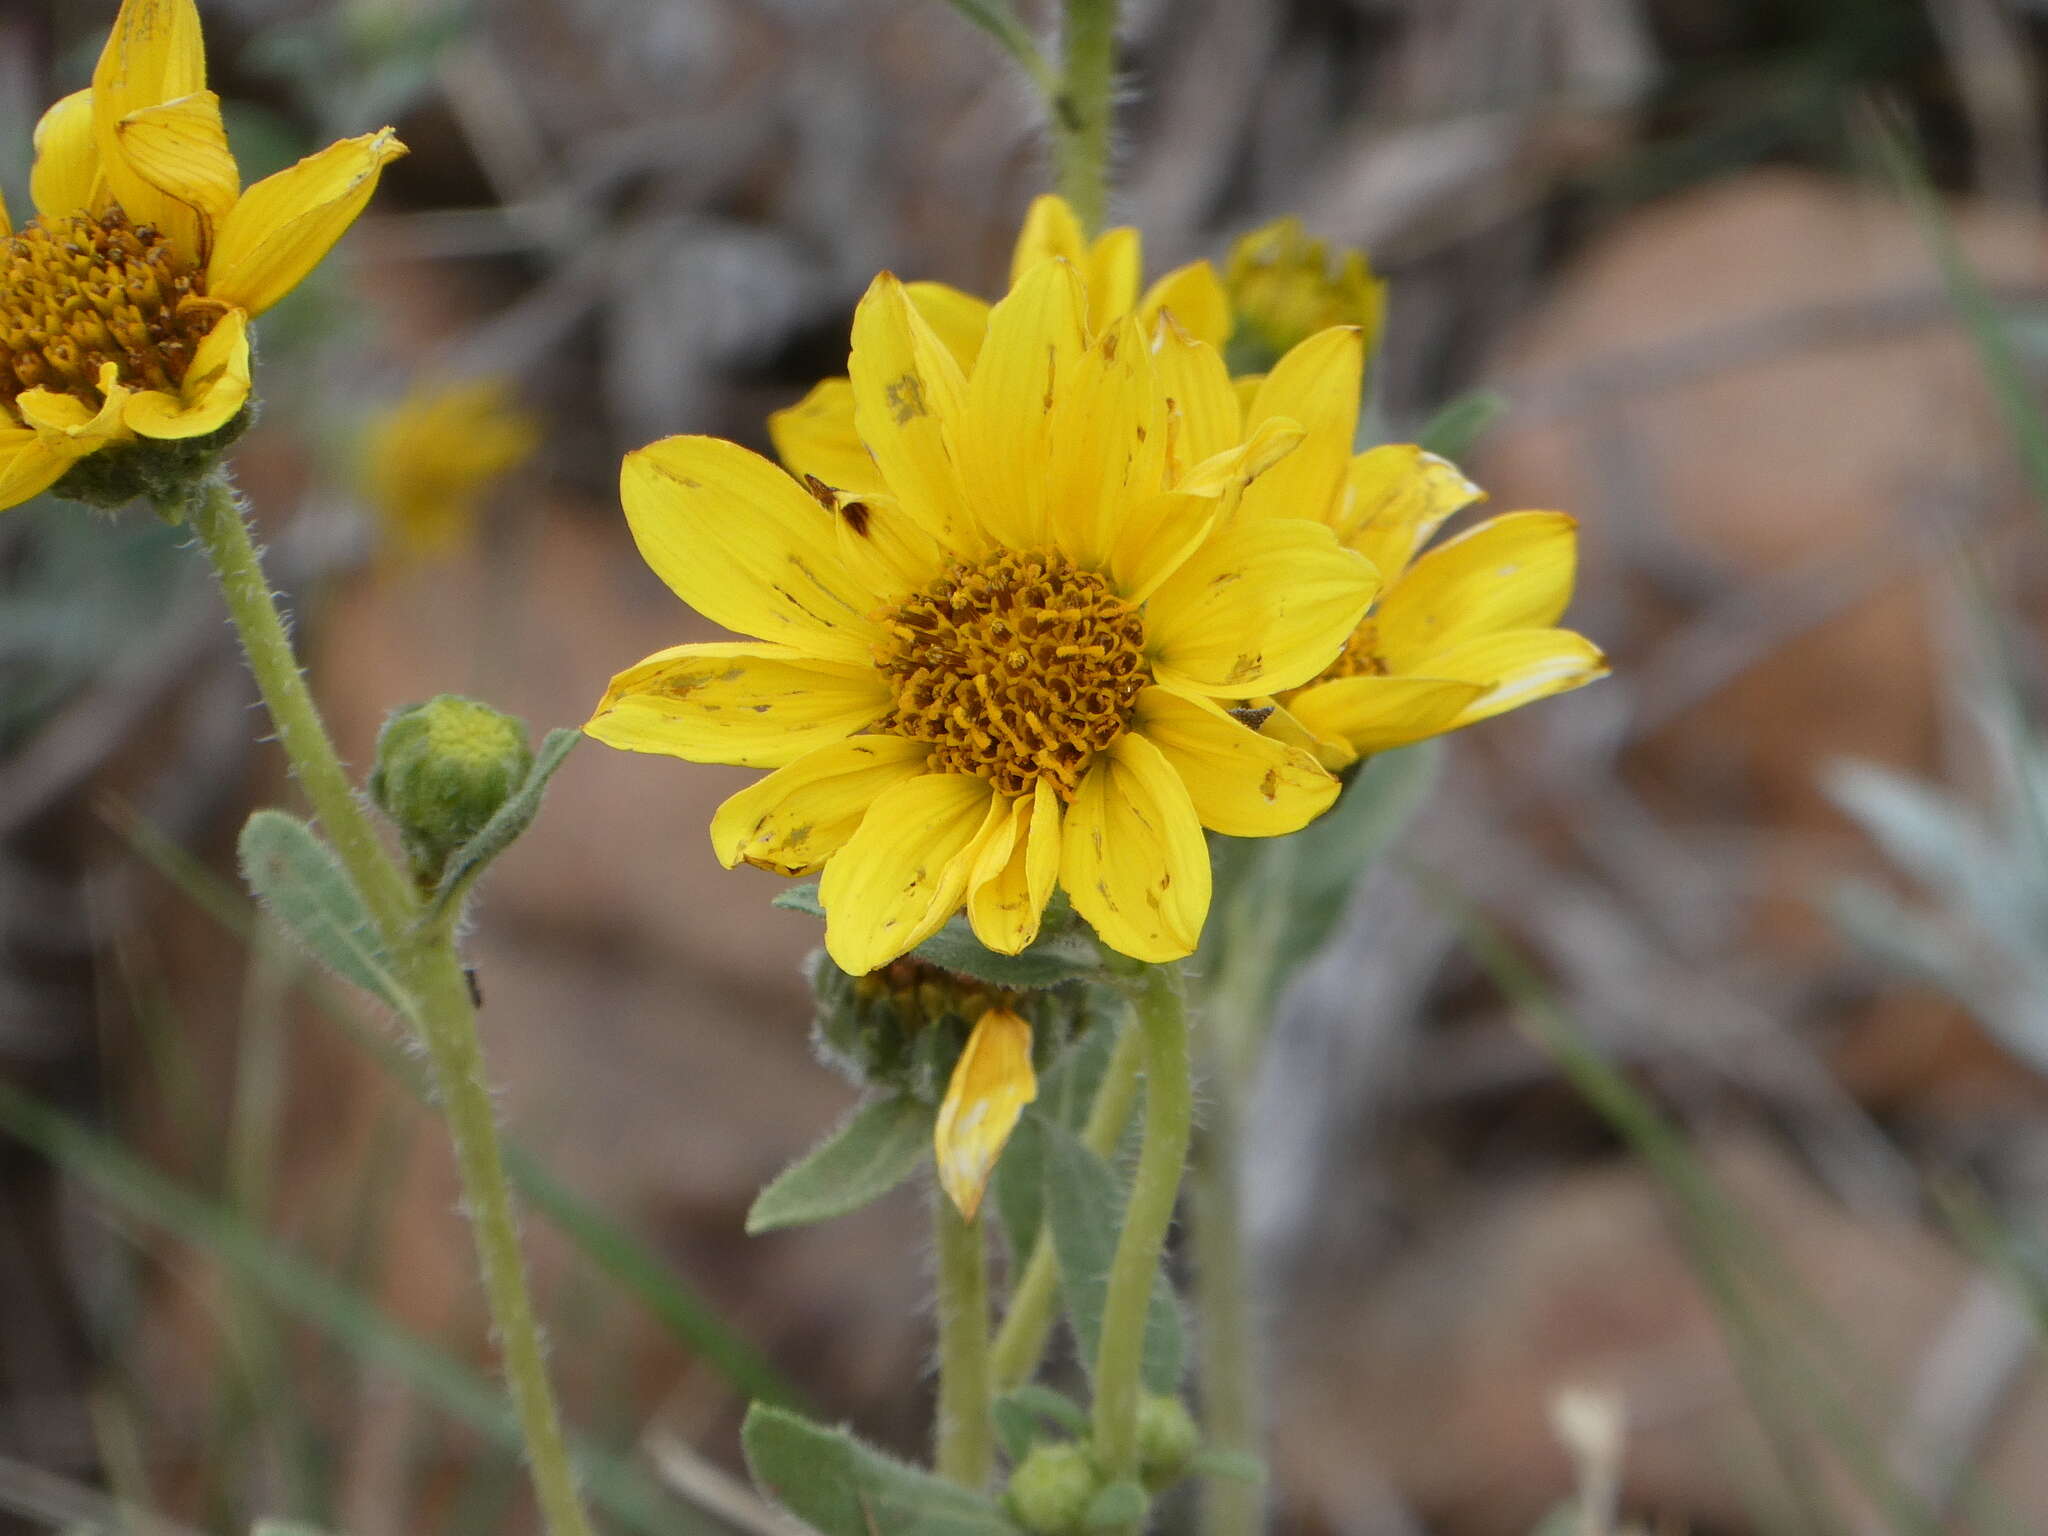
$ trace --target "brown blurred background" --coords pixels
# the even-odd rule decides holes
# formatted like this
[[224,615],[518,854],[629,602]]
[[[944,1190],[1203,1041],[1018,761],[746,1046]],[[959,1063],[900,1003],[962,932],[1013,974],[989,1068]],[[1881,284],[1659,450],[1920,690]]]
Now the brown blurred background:
[[[1832,761],[1864,758],[1975,794],[1993,789],[1958,539],[1977,550],[2031,679],[2045,548],[1980,369],[1915,220],[1872,166],[1870,103],[1908,126],[2030,369],[2048,316],[2042,71],[2048,8],[2018,0],[1133,0],[1116,203],[1158,272],[1282,212],[1370,255],[1394,287],[1375,406],[1391,438],[1478,386],[1508,402],[1467,465],[1501,508],[1555,505],[1580,517],[1585,554],[1573,623],[1612,652],[1614,679],[1458,739],[1438,794],[1289,1002],[1257,1100],[1249,1176],[1275,1400],[1278,1528],[1350,1536],[1527,1531],[1574,1483],[1549,1412],[1560,1389],[1592,1389],[1625,1407],[1626,1510],[1661,1531],[1801,1530],[1765,1496],[1758,1414],[1656,1182],[1528,1041],[1411,869],[1448,877],[1526,946],[1577,1021],[1667,1109],[1873,1371],[1879,1451],[1935,1505],[1975,1522],[1965,1465],[1998,1486],[2010,1530],[2048,1531],[2048,1400],[2035,1335],[1927,1194],[1930,1175],[1965,1179],[2008,1234],[2038,1234],[2048,1193],[2048,1094],[1960,1001],[1880,967],[1828,921],[1833,880],[1897,877],[1822,790]],[[473,691],[543,727],[578,724],[614,669],[702,631],[633,555],[612,490],[619,453],[667,431],[713,431],[764,448],[763,416],[842,364],[852,302],[878,267],[993,292],[1043,162],[1031,95],[987,41],[938,0],[203,0],[214,72],[248,173],[390,119],[413,149],[314,290],[264,323],[266,414],[239,457],[345,752],[360,765],[387,710],[442,690]],[[0,1071],[190,1187],[238,1198],[270,1234],[462,1357],[486,1357],[449,1170],[434,1130],[280,958],[248,952],[108,826],[110,794],[222,876],[247,809],[290,797],[195,559],[151,520],[40,506],[0,521]],[[485,895],[471,947],[505,1120],[556,1174],[659,1251],[822,1412],[913,1450],[928,1412],[925,1238],[912,1197],[794,1236],[741,1236],[752,1192],[846,1108],[853,1091],[812,1058],[799,962],[815,935],[756,871],[720,872],[703,833],[711,807],[749,776],[583,746]],[[30,1468],[223,1530],[300,1501],[311,1473],[267,1438],[233,1273],[0,1141],[0,1484]],[[394,1373],[278,1325],[327,1521],[352,1533],[524,1528],[510,1463],[444,1422]],[[477,536],[445,562],[379,559],[352,468],[363,415],[425,379],[502,375],[547,427],[541,456],[495,489]],[[614,1443],[686,1445],[732,1470],[740,1396],[533,1223],[533,1245],[573,1416]],[[86,79],[112,0],[0,0],[0,180],[20,209],[34,115]],[[1820,1449],[1789,1475],[1829,1489],[1845,1530],[1896,1530]]]

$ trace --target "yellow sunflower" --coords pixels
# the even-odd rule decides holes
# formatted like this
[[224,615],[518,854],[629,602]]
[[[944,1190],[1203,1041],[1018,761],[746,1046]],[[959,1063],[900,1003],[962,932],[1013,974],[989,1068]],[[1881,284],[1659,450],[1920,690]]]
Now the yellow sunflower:
[[247,323],[296,285],[359,214],[385,165],[405,152],[389,129],[340,142],[244,190],[225,137],[217,97],[206,88],[200,22],[192,0],[124,0],[89,87],[66,97],[45,112],[35,132],[31,191],[37,214],[17,231],[0,206],[0,508],[15,505],[50,487],[89,454],[141,441],[189,442],[225,428],[241,411],[251,390]]
[[1168,324],[1148,339],[1132,317],[1091,331],[1089,294],[1071,261],[1040,261],[990,313],[972,367],[965,367],[903,283],[879,276],[856,312],[848,389],[871,476],[856,487],[800,484],[761,456],[713,438],[672,437],[626,457],[621,497],[642,556],[687,604],[748,639],[665,649],[616,677],[585,730],[613,746],[775,770],[722,805],[710,829],[718,857],[794,874],[820,869],[828,951],[843,969],[860,975],[914,948],[964,905],[979,940],[1009,954],[1031,943],[1055,887],[1116,951],[1149,962],[1192,952],[1208,909],[1211,875],[1203,827],[1246,837],[1294,832],[1331,803],[1337,786],[1308,753],[1239,724],[1229,707],[1307,683],[1333,661],[1379,584],[1370,563],[1313,520],[1230,517],[1231,505],[1289,470],[1301,418],[1320,415],[1320,402],[1269,386],[1271,410],[1256,433],[1218,429],[1235,396],[1217,349]]

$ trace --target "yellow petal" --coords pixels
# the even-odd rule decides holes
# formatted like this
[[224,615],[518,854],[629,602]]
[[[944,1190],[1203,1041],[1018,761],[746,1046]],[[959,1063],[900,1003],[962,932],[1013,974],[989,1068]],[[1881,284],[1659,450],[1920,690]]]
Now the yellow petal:
[[1337,528],[1341,539],[1373,561],[1390,586],[1401,575],[1418,551],[1451,515],[1484,498],[1484,493],[1447,460],[1411,444],[1389,444],[1358,455],[1351,461],[1347,475],[1347,505]]
[[1024,1109],[1038,1094],[1032,1063],[1032,1030],[1028,1022],[1008,1008],[994,1008],[978,1019],[952,1075],[934,1127],[935,1161],[940,1184],[965,1221],[974,1222],[996,1162]]
[[821,380],[798,403],[768,416],[769,435],[782,464],[799,477],[809,475],[836,489],[860,495],[887,491],[882,477],[855,429],[853,387],[846,377]]
[[875,798],[854,834],[827,862],[818,896],[826,912],[826,949],[842,969],[858,976],[894,960],[931,936],[960,906],[977,848],[992,826],[999,828],[1008,808],[986,780],[968,774],[925,774],[894,786]]
[[1429,658],[1431,674],[1464,679],[1483,686],[1483,691],[1458,714],[1454,728],[1462,727],[1534,701],[1590,683],[1608,675],[1608,661],[1598,646],[1574,632],[1549,627],[1498,631],[1476,636]]
[[1158,316],[1164,311],[1191,337],[1219,350],[1228,339],[1232,325],[1229,298],[1214,267],[1207,261],[1196,261],[1165,274],[1148,288],[1139,306],[1140,320],[1148,335],[1153,333]]
[[243,407],[251,391],[251,360],[246,315],[233,309],[219,319],[197,349],[177,397],[157,390],[141,392],[128,402],[124,415],[125,424],[137,434],[156,439],[182,439],[204,435],[224,427]]
[[969,877],[968,912],[975,935],[986,947],[1003,954],[1018,954],[1035,939],[1058,875],[1061,825],[1061,804],[1049,781],[1040,778],[1031,797],[1018,797],[1009,807],[1006,824],[984,844]]
[[1377,614],[1381,655],[1394,673],[1433,673],[1427,658],[1462,641],[1497,630],[1541,628],[1554,624],[1569,602],[1575,576],[1577,524],[1567,515],[1554,512],[1518,512],[1491,519],[1422,555],[1389,590]]
[[32,428],[0,426],[0,511],[18,505],[42,493],[63,476],[75,461],[75,457],[55,450]]
[[716,855],[727,869],[743,861],[783,874],[798,875],[816,869],[848,840],[875,799],[890,787],[922,773],[931,751],[927,744],[889,735],[862,734],[816,749],[727,799],[713,816],[710,833]]
[[95,147],[112,196],[135,223],[156,226],[185,259],[196,264],[206,260],[208,246],[203,216],[197,203],[163,190],[128,158],[119,137],[119,124],[133,114],[193,95],[205,89],[205,57],[198,13],[193,0],[124,0],[92,76],[91,109]]
[[930,281],[914,281],[903,285],[910,301],[952,355],[963,373],[970,373],[975,366],[989,322],[991,306],[987,301],[946,284]]
[[1242,412],[1220,352],[1215,346],[1199,339],[1171,317],[1155,330],[1147,326],[1146,334],[1154,336],[1154,356],[1159,388],[1178,411],[1172,442],[1170,474],[1176,477],[1188,468],[1242,442]]
[[1248,701],[1255,707],[1267,708],[1269,712],[1259,728],[1260,734],[1310,755],[1326,770],[1336,773],[1356,762],[1359,754],[1339,739],[1314,733],[1292,715],[1287,707],[1271,699]]
[[125,164],[167,196],[199,212],[209,239],[233,206],[240,192],[239,172],[228,145],[217,95],[205,90],[129,113],[114,126]]
[[1076,908],[1107,945],[1137,960],[1156,963],[1184,957],[1197,946],[1210,901],[1211,877],[1207,846],[1187,788],[1159,750],[1139,735],[1126,733],[1097,757],[1069,806],[1063,828],[1059,878]]
[[735,444],[703,436],[676,436],[626,455],[621,468],[621,498],[633,536],[648,566],[688,605],[732,631],[790,645],[807,653],[854,663],[868,662],[879,633],[868,617],[869,596],[837,559],[831,514],[771,462]]
[[1249,698],[1297,686],[1316,676],[1337,657],[1378,589],[1377,575],[1365,559],[1339,546],[1326,526],[1297,519],[1243,520],[1217,532],[1166,580],[1147,606],[1148,643],[1159,682],[1188,684],[1186,691],[1228,698]]
[[1260,385],[1244,420],[1252,430],[1271,416],[1291,419],[1306,429],[1306,438],[1286,460],[1247,491],[1242,504],[1246,515],[1331,519],[1337,512],[1357,430],[1364,363],[1363,342],[1357,327],[1339,326],[1315,334],[1282,357]]
[[1010,279],[1013,288],[1034,266],[1051,259],[1065,259],[1080,273],[1088,269],[1089,251],[1079,220],[1065,200],[1053,194],[1041,194],[1029,207],[1013,252]]
[[901,282],[885,272],[875,279],[858,307],[853,324],[850,372],[855,404],[856,430],[878,467],[886,487],[906,513],[951,550],[972,544],[972,523],[953,453],[963,414],[965,382],[957,362],[908,299]]
[[1046,539],[1048,486],[1045,471],[1049,425],[1059,375],[1080,355],[1085,344],[1086,297],[1078,273],[1065,261],[1050,261],[1031,270],[989,314],[986,341],[968,386],[962,455],[973,468],[975,514],[997,543],[1015,549],[1030,549]]
[[1310,754],[1259,733],[1211,703],[1152,686],[1139,696],[1132,726],[1157,748],[1185,785],[1195,811],[1204,826],[1232,837],[1281,836],[1298,830],[1333,804],[1340,785]]
[[947,553],[925,529],[904,515],[894,499],[885,495],[845,496],[828,492],[825,497],[836,512],[836,550],[848,575],[873,599],[875,608],[893,604],[930,583],[947,566]]
[[775,645],[716,643],[679,645],[655,654],[614,677],[584,732],[620,749],[677,756],[692,761],[776,769],[864,729],[888,710],[893,699],[883,679],[871,669],[822,662]]
[[1049,513],[1057,546],[1079,564],[1099,568],[1113,547],[1124,512],[1131,503],[1163,490],[1166,438],[1164,400],[1157,387],[1151,355],[1134,320],[1126,317],[1104,332],[1059,375],[1051,420],[1046,475],[1049,481]]
[[1225,512],[1236,506],[1245,488],[1306,441],[1306,429],[1284,417],[1270,417],[1259,424],[1245,441],[1192,465],[1174,488],[1184,493],[1227,498]]
[[408,152],[390,128],[340,141],[257,183],[244,192],[220,226],[209,269],[209,294],[258,316],[304,279],[360,214],[375,189],[383,168]]
[[1354,753],[1361,756],[1406,745],[1455,729],[1473,703],[1487,692],[1484,686],[1470,681],[1428,677],[1356,676],[1311,685],[1290,696],[1285,705],[1292,718],[1318,738],[1342,742]]
[[69,394],[60,394],[41,387],[22,392],[14,404],[25,423],[37,430],[45,445],[56,453],[74,459],[132,435],[123,423],[124,411],[131,402],[131,391],[119,382],[119,366],[110,362],[101,365],[98,381],[103,403],[96,409]]
[[109,196],[93,131],[92,94],[89,89],[75,92],[59,100],[44,113],[34,132],[35,161],[31,177],[31,197],[39,213],[52,220],[100,210]]
[[1220,514],[1217,497],[1165,492],[1133,501],[1118,523],[1107,567],[1117,591],[1129,603],[1143,603],[1204,543]]
[[1091,333],[1098,333],[1132,311],[1137,298],[1142,262],[1142,241],[1136,228],[1123,226],[1107,230],[1091,244],[1087,261],[1088,316]]
[[11,217],[8,212],[4,195],[4,191],[0,191],[0,235],[12,235],[13,227]]

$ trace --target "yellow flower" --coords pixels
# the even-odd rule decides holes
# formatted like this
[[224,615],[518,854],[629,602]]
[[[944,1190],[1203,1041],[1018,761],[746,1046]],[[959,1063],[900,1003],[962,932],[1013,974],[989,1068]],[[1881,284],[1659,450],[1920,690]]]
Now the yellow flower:
[[[1449,517],[1483,496],[1452,464],[1413,445],[1380,446],[1344,463],[1333,434],[1321,445],[1328,460],[1334,447],[1340,472],[1327,490],[1305,485],[1300,506],[1320,514],[1344,544],[1374,561],[1387,583],[1372,612],[1355,630],[1341,655],[1309,686],[1279,695],[1280,710],[1264,725],[1268,734],[1311,748],[1333,770],[1367,755],[1443,734],[1608,675],[1607,659],[1590,640],[1556,625],[1571,597],[1576,567],[1576,522],[1560,512],[1526,511],[1496,516],[1421,554],[1424,545]],[[1313,434],[1289,462],[1307,465],[1317,452]],[[1246,501],[1257,504],[1264,487],[1254,486]],[[1260,510],[1287,516],[1292,508],[1265,506]]]
[[935,1160],[940,1184],[966,1221],[974,1220],[999,1156],[1025,1108],[1038,1094],[1031,1058],[1032,1032],[1030,1024],[1008,1008],[993,1008],[980,1017],[953,1072],[934,1127]]
[[813,479],[810,493],[765,458],[714,438],[672,437],[626,457],[621,498],[643,557],[687,604],[749,640],[674,646],[617,675],[585,730],[617,747],[776,770],[722,805],[710,829],[718,857],[794,874],[820,869],[828,951],[845,971],[861,975],[914,948],[964,905],[980,941],[1007,954],[1029,945],[1056,886],[1111,947],[1145,962],[1192,952],[1208,910],[1211,875],[1203,827],[1245,837],[1293,832],[1330,804],[1337,786],[1307,753],[1242,726],[1227,707],[1309,682],[1336,656],[1378,587],[1371,564],[1310,520],[1232,517],[1233,504],[1289,470],[1299,417],[1320,414],[1317,400],[1286,396],[1289,379],[1315,389],[1320,376],[1276,368],[1260,431],[1240,434],[1234,391],[1216,349],[1165,325],[1152,347],[1130,317],[1092,333],[1083,282],[1068,260],[1036,265],[991,312],[973,366],[965,369],[900,281],[883,273],[856,312],[848,389],[873,476],[854,494]]
[[1288,216],[1242,236],[1232,245],[1223,280],[1236,325],[1231,348],[1238,371],[1257,372],[1313,334],[1336,325],[1358,326],[1365,338],[1364,356],[1370,357],[1383,322],[1386,284],[1373,274],[1362,251],[1344,250],[1333,273],[1326,243],[1308,237],[1300,220]]
[[464,546],[473,534],[482,494],[491,481],[523,464],[538,449],[539,423],[515,405],[506,382],[497,378],[421,388],[375,418],[365,434],[364,486],[391,546],[405,558],[423,560],[445,555]]
[[0,206],[0,508],[15,505],[51,486],[88,454],[140,440],[180,443],[218,432],[240,413],[251,389],[247,324],[299,282],[361,211],[384,165],[405,152],[389,129],[338,143],[245,190],[225,138],[217,97],[206,89],[200,23],[192,0],[125,0],[88,88],[65,97],[44,114],[35,132],[31,192],[38,214],[16,232]]

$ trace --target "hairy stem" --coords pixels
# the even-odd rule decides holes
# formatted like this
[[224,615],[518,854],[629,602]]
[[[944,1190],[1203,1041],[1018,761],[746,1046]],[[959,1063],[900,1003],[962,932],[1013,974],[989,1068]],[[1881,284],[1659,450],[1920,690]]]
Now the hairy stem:
[[939,1476],[973,1490],[985,1488],[993,1469],[993,1438],[986,1241],[982,1225],[964,1219],[943,1190],[934,1187],[934,1219],[939,1261],[938,1325],[940,1366],[935,1456]]
[[1051,104],[1056,186],[1090,234],[1100,230],[1106,211],[1117,13],[1116,0],[1065,0],[1061,82]]
[[[1190,1178],[1190,1236],[1199,1331],[1202,1422],[1208,1443],[1221,1450],[1257,1455],[1263,1452],[1255,1335],[1244,1243],[1240,1159],[1241,1098],[1247,1085],[1219,1073],[1211,1078],[1204,1122],[1195,1136]],[[1201,1536],[1257,1536],[1263,1514],[1263,1489],[1240,1478],[1210,1476],[1204,1482],[1200,1521]]]

